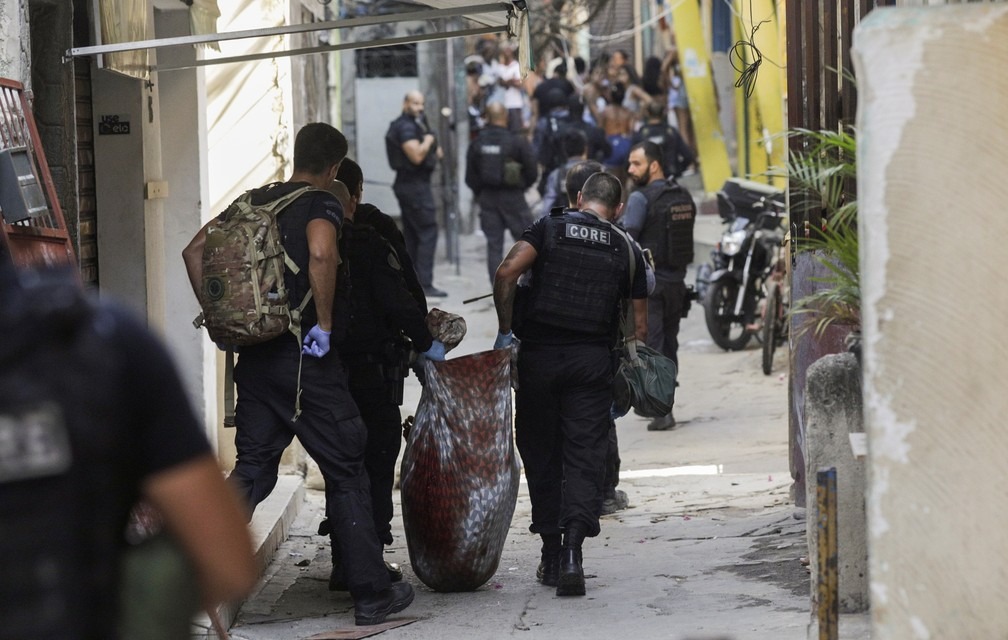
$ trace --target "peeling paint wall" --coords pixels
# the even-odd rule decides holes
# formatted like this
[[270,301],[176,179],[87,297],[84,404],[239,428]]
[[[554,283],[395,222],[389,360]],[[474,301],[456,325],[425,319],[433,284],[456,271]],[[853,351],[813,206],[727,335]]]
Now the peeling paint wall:
[[0,5],[0,77],[10,78],[21,82],[30,89],[30,45],[27,1],[21,0],[4,0]]
[[[282,57],[251,62],[208,66],[206,70],[209,183],[211,214],[219,213],[244,190],[276,180],[285,180],[290,175],[294,136],[293,125],[291,58]],[[288,24],[290,4],[276,0],[219,0],[221,15],[217,30],[225,32]],[[269,38],[221,42],[221,52],[206,51],[206,58],[230,56],[284,48],[284,36]]]
[[1008,195],[1008,128],[1004,125],[1008,80],[1000,68],[1008,55],[1008,7],[1001,3],[873,10],[856,31],[854,58],[859,88],[859,188],[864,342],[864,402],[870,453],[868,510],[873,639],[1005,638],[1008,618],[1002,595],[1008,590],[1008,547],[1002,542],[1008,515],[1002,507],[1008,497],[1008,432],[1003,421],[1008,412],[1008,345],[1003,330],[1008,304],[1002,283],[1008,268],[1008,218],[1004,210]]

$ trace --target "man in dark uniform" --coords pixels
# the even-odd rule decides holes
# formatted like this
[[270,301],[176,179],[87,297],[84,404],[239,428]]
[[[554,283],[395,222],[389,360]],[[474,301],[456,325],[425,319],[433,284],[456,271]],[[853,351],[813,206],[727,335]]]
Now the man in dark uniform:
[[525,198],[525,191],[534,184],[538,175],[538,168],[532,148],[525,136],[508,130],[508,113],[501,103],[492,103],[486,109],[488,125],[470,145],[467,154],[465,182],[476,196],[480,209],[480,221],[487,243],[487,263],[490,282],[503,256],[504,229],[509,231],[513,239],[517,239],[532,220],[531,212]]
[[649,103],[645,107],[645,123],[635,134],[633,140],[635,144],[645,141],[652,142],[658,146],[662,153],[663,161],[662,166],[665,177],[678,178],[696,162],[696,156],[684,140],[677,129],[667,123],[665,106],[658,101]]
[[[335,182],[331,188],[343,206],[345,216],[343,245],[350,271],[352,315],[345,340],[337,347],[346,366],[349,390],[369,431],[364,463],[369,479],[375,531],[384,545],[392,544],[393,490],[396,464],[402,441],[402,421],[400,413],[411,348],[432,360],[441,361],[445,359],[445,345],[431,336],[425,322],[425,315],[407,288],[402,266],[394,249],[374,228],[356,221],[355,210],[362,193],[358,184],[353,195],[342,182]],[[338,545],[333,544],[333,569],[330,580],[330,590],[345,590],[341,558],[337,555]],[[395,565],[387,565],[392,580],[401,579],[401,570]]]
[[516,394],[516,442],[524,464],[532,506],[531,531],[542,537],[542,561],[538,573],[543,584],[556,586],[557,596],[585,595],[582,555],[583,539],[598,535],[616,359],[615,354],[623,300],[631,297],[637,320],[635,330],[636,339],[646,340],[647,293],[644,260],[621,230],[611,224],[622,208],[620,181],[610,174],[596,173],[583,185],[576,210],[563,210],[539,219],[527,229],[497,270],[493,291],[499,326],[495,349],[512,345],[512,318],[518,278],[531,270],[531,285],[523,312],[517,368],[519,384]]
[[[355,601],[355,620],[358,625],[379,624],[390,614],[406,608],[415,597],[408,583],[391,583],[382,556],[382,546],[374,530],[368,479],[363,465],[368,432],[348,391],[346,376],[341,360],[331,347],[339,256],[338,235],[344,216],[340,203],[327,191],[347,150],[347,141],[341,133],[325,123],[310,123],[299,131],[295,141],[293,174],[288,182],[272,184],[252,192],[253,203],[265,203],[306,185],[316,188],[301,195],[278,215],[277,220],[286,254],[299,269],[296,274],[287,268],[284,279],[291,300],[302,301],[310,291],[311,298],[300,317],[303,346],[290,332],[260,344],[242,347],[233,375],[238,393],[235,413],[237,461],[230,479],[247,500],[251,510],[274,489],[280,457],[295,435],[319,466],[326,483],[326,513],[338,540],[350,591]],[[208,229],[204,227],[182,252],[195,294],[202,300],[202,255]],[[300,396],[300,415],[292,419],[292,407]]]
[[[216,460],[165,347],[142,323],[120,307],[92,300],[81,291],[75,275],[14,268],[0,236],[0,396],[0,519],[3,543],[0,552],[0,639],[121,638],[116,627],[121,588],[119,571],[124,557],[123,539],[129,510],[141,497],[156,509],[191,563],[203,592],[173,595],[182,600],[170,606],[180,614],[184,630],[201,599],[206,606],[241,598],[255,585],[256,572],[242,506],[235,492],[223,480]],[[185,595],[191,596],[192,611],[186,611]]]
[[[653,142],[645,141],[631,147],[627,172],[639,188],[629,196],[623,222],[624,228],[646,249],[650,250],[655,263],[656,284],[648,306],[648,346],[658,351],[678,364],[678,333],[687,292],[685,278],[687,266],[692,262],[694,249],[693,231],[697,210],[691,195],[671,178],[666,179],[663,169],[661,149]],[[656,417],[648,424],[648,430],[655,431],[669,430],[676,425],[671,411],[667,416]]]
[[394,219],[370,203],[362,202],[364,181],[361,167],[354,160],[347,158],[341,163],[337,173],[336,180],[344,184],[351,195],[356,194],[356,208],[353,219],[356,224],[364,224],[376,230],[391,246],[395,252],[402,267],[402,274],[406,282],[406,286],[425,316],[429,310],[423,288],[419,281],[413,262],[406,245],[405,239]]
[[424,116],[424,97],[419,91],[411,91],[405,95],[402,114],[391,123],[385,139],[387,156],[391,167],[396,173],[393,189],[400,207],[407,249],[415,264],[418,277],[426,295],[430,297],[442,297],[447,294],[433,286],[433,271],[438,233],[437,214],[431,187],[431,176],[442,154]]

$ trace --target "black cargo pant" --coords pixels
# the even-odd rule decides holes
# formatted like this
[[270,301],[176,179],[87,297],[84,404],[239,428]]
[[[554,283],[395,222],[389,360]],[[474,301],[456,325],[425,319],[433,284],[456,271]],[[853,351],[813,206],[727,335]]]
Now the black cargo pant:
[[420,285],[425,288],[432,287],[434,264],[438,234],[437,214],[429,177],[401,181],[397,180],[392,187],[399,204],[406,248],[412,258]]
[[248,348],[239,355],[234,375],[237,388],[236,433],[237,462],[229,480],[247,500],[251,509],[268,496],[276,484],[278,467],[282,453],[296,435],[306,450],[318,464],[326,483],[326,515],[338,540],[350,592],[356,598],[387,588],[390,583],[384,564],[381,544],[374,529],[368,478],[364,466],[367,430],[349,393],[342,364],[333,351],[322,359],[304,356],[301,373],[301,416],[293,421],[298,372],[298,352],[293,346],[289,351]]
[[584,344],[549,346],[522,344],[518,358],[519,387],[516,393],[516,442],[524,465],[532,507],[531,532],[542,534],[556,534],[574,522],[582,523],[590,537],[598,535],[608,442],[614,361],[612,352],[606,344]]
[[496,270],[502,261],[504,253],[504,234],[506,229],[510,234],[513,242],[517,241],[526,227],[532,223],[532,215],[524,196],[523,189],[484,189],[477,198],[480,206],[480,224],[487,242],[487,265],[490,282],[492,286]]
[[685,270],[670,271],[660,269],[656,271],[656,282],[654,291],[648,296],[648,332],[647,345],[672,360],[678,365],[678,335],[686,293]]
[[368,433],[365,461],[365,466],[370,482],[370,490],[375,530],[380,541],[386,545],[392,544],[391,523],[393,516],[393,493],[396,463],[403,442],[401,413],[393,396],[393,386],[402,382],[386,379],[382,366],[375,362],[356,362],[351,359],[347,365],[350,392],[359,409]]

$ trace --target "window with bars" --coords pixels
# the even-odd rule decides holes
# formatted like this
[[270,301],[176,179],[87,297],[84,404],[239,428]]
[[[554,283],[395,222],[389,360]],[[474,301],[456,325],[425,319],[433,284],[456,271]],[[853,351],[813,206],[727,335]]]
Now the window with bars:
[[355,54],[357,78],[418,77],[417,60],[417,47],[416,43],[364,49],[357,50]]

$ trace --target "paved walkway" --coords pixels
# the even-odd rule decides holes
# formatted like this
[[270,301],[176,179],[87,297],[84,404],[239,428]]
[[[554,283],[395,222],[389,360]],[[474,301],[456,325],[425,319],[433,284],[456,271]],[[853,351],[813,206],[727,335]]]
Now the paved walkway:
[[[622,462],[621,487],[629,496],[630,508],[603,518],[601,535],[585,543],[584,556],[588,595],[583,598],[558,598],[534,579],[540,540],[528,532],[529,504],[524,482],[498,571],[486,585],[471,593],[437,594],[420,583],[410,569],[398,504],[393,522],[395,542],[386,558],[401,564],[418,594],[412,607],[391,619],[416,621],[384,632],[381,637],[402,640],[493,638],[550,639],[615,638],[693,640],[785,640],[806,638],[811,613],[809,578],[798,557],[807,555],[804,520],[796,519],[789,496],[790,478],[787,469],[786,354],[779,351],[773,376],[762,375],[757,343],[742,352],[725,353],[712,344],[705,328],[702,309],[695,304],[681,331],[681,374],[675,414],[681,425],[668,432],[647,432],[645,419],[630,415],[618,421]],[[326,540],[314,534],[323,509],[320,492],[311,490],[255,594],[243,607],[231,632],[236,640],[354,637],[352,603],[347,594],[327,592],[329,553]],[[469,328],[466,339],[449,357],[490,349],[496,334],[496,319],[490,299],[463,305],[462,300],[491,292],[486,276],[484,243],[477,234],[460,238],[460,266],[440,262],[435,281],[451,295],[431,305],[463,315]],[[717,216],[699,223],[697,260],[703,260],[722,229]],[[843,618],[841,639],[868,639],[866,616],[851,616]],[[411,376],[407,386],[404,416],[419,399],[419,387]]]

